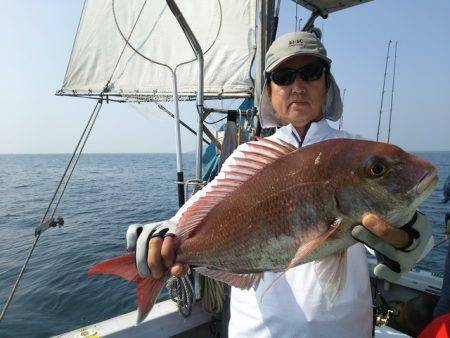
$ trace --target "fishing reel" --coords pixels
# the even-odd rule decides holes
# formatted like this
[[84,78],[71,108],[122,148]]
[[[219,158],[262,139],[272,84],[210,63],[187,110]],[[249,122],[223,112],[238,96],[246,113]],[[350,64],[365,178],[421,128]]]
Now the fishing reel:
[[373,287],[374,287],[373,308],[373,321],[374,325],[379,326],[384,326],[394,317],[399,314],[398,313],[397,309],[391,307],[386,301],[382,295],[380,290],[378,288],[377,284],[378,280],[374,280]]
[[395,315],[396,310],[388,309],[386,312],[380,313],[375,316],[375,321],[374,321],[376,326],[386,326],[392,316]]

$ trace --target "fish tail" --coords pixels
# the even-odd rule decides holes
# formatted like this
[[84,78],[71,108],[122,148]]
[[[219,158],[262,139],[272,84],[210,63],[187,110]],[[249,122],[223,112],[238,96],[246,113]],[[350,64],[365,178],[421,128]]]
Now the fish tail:
[[161,290],[165,284],[167,277],[164,277],[159,279],[155,279],[150,276],[142,279],[138,274],[135,262],[135,254],[132,253],[104,261],[90,268],[88,275],[102,274],[111,275],[116,275],[128,280],[136,282],[137,286],[137,293],[138,313],[137,324],[141,323],[146,317],[151,310]]

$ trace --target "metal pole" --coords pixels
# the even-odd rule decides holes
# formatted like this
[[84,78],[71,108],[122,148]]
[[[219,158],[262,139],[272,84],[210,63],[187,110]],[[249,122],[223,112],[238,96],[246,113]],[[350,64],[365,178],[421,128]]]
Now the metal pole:
[[393,73],[392,82],[392,87],[390,105],[389,125],[388,130],[388,138],[387,143],[390,143],[391,122],[392,116],[393,100],[395,83],[396,67],[396,58],[397,52],[398,42],[397,40],[395,44],[394,61]]
[[[173,114],[166,108],[161,104],[156,101],[153,101],[157,107],[166,113],[172,118],[175,118]],[[194,130],[180,119],[180,125],[184,127],[196,136],[197,134],[195,130]],[[204,142],[209,145],[210,143],[209,141],[204,138],[203,137],[203,142]],[[211,139],[209,135],[207,134],[207,136]],[[206,133],[208,132],[204,132]]]
[[276,38],[276,34],[278,26],[279,18],[280,4],[281,0],[278,0],[277,3],[273,20],[272,31],[272,35],[270,39],[270,43],[272,43]]
[[[312,12],[310,17],[306,23],[305,22],[305,26],[300,30],[304,31],[308,31],[312,28],[314,27],[314,22],[316,18],[320,15],[320,13],[319,11],[316,11]],[[327,14],[322,16],[325,20],[326,19],[328,15]]]
[[202,177],[202,165],[203,133],[203,123],[204,115],[203,111],[204,103],[204,95],[203,97],[204,89],[204,78],[203,73],[204,65],[203,54],[201,49],[199,45],[198,45],[200,53],[197,56],[199,65],[198,70],[198,85],[197,100],[198,121],[197,142],[196,165],[196,179],[201,181]]
[[196,102],[198,113],[197,148],[197,152],[196,175],[196,179],[202,179],[202,151],[203,129],[203,101],[204,93],[203,70],[204,62],[203,53],[201,47],[174,0],[166,0],[167,4],[180,25],[194,52],[197,58],[199,67],[198,72],[198,78],[199,76],[198,85],[197,98]]
[[270,27],[272,27],[274,14],[274,7],[275,3],[274,0],[261,0],[256,3],[258,4],[257,13],[258,20],[257,25],[257,47],[255,59],[256,61],[256,69],[255,84],[254,99],[255,105],[259,106],[261,94],[264,87],[265,77],[264,71],[265,67],[265,54],[269,47],[272,40],[272,33]]
[[381,97],[381,101],[379,115],[377,132],[377,136],[376,140],[379,141],[380,128],[382,111],[383,105],[384,95],[385,89],[385,85],[387,73],[387,68],[389,57],[390,46],[392,41],[390,40],[389,39],[388,46],[386,59],[384,77],[382,90]]
[[174,120],[175,124],[174,123],[175,128],[176,142],[176,152],[177,174],[178,195],[179,207],[181,207],[185,203],[184,190],[184,179],[183,168],[182,153],[181,140],[180,125],[179,108],[179,104],[177,86],[176,69],[172,72],[173,94]]
[[261,0],[257,2],[257,30],[256,34],[257,46],[255,58],[256,62],[255,88],[254,96],[255,104],[259,106],[261,94],[264,87],[264,79],[265,59],[264,59],[266,48],[265,39],[263,38],[266,27],[266,20],[264,15],[264,11],[266,0]]

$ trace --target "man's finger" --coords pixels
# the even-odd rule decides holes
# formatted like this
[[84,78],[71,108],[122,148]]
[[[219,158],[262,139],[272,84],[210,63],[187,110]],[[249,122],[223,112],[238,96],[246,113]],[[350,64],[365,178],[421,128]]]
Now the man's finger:
[[162,244],[161,253],[164,263],[167,268],[172,266],[173,263],[175,258],[175,238],[172,236],[167,236],[169,237],[165,237]]
[[161,250],[163,239],[159,237],[154,237],[150,239],[147,259],[147,263],[150,269],[153,278],[158,279],[163,276],[163,263],[161,255]]
[[188,265],[179,263],[175,263],[171,268],[170,271],[173,276],[178,277],[182,277],[186,275],[188,273],[189,267]]
[[362,225],[356,225],[352,231],[352,236],[357,240],[367,245],[376,251],[377,251],[390,258],[395,260],[397,257],[398,251],[391,245],[384,240],[380,240],[380,237],[376,236],[370,231]]
[[392,227],[386,222],[377,216],[373,214],[365,214],[362,219],[362,225],[374,234],[396,248],[403,248],[407,246],[409,242],[409,234],[403,230]]

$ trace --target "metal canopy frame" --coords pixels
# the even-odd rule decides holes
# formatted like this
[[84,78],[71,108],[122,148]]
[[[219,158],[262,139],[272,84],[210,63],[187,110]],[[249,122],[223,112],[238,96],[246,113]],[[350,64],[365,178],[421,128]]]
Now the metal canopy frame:
[[331,13],[362,4],[373,0],[291,0],[312,12],[318,12],[318,15],[322,16]]
[[[195,53],[197,57],[199,67],[198,88],[196,98],[196,102],[198,113],[197,147],[196,166],[196,179],[199,183],[202,179],[202,145],[203,121],[205,117],[205,113],[212,111],[221,111],[216,109],[209,109],[204,107],[204,101],[205,97],[203,87],[203,53],[199,44],[195,36],[177,6],[174,0],[166,0],[168,5],[184,32],[186,37]],[[256,64],[257,74],[254,97],[256,102],[263,87],[264,77],[263,79],[264,60],[265,54],[271,43],[274,20],[275,0],[261,0],[257,9],[259,13],[258,38],[259,46],[256,57]],[[223,112],[229,116],[233,116],[236,112]],[[252,97],[250,92],[247,97]]]
[[344,9],[362,4],[373,0],[291,0],[301,6],[311,11],[311,15],[310,17],[302,29],[302,31],[312,31],[314,28],[314,22],[316,18],[320,16],[324,19],[328,18],[328,14],[339,11]]
[[[87,98],[95,99],[97,100],[101,98],[105,100],[110,100],[116,102],[152,102],[156,101],[161,102],[168,102],[173,100],[173,94],[168,92],[166,93],[144,93],[136,91],[137,92],[124,92],[120,94],[87,92],[69,91],[58,90],[55,94],[57,96],[63,96]],[[249,92],[246,94],[207,94],[209,93],[203,94],[204,100],[238,99],[252,98],[253,93]],[[180,101],[193,101],[197,100],[197,96],[180,93],[178,95]]]

